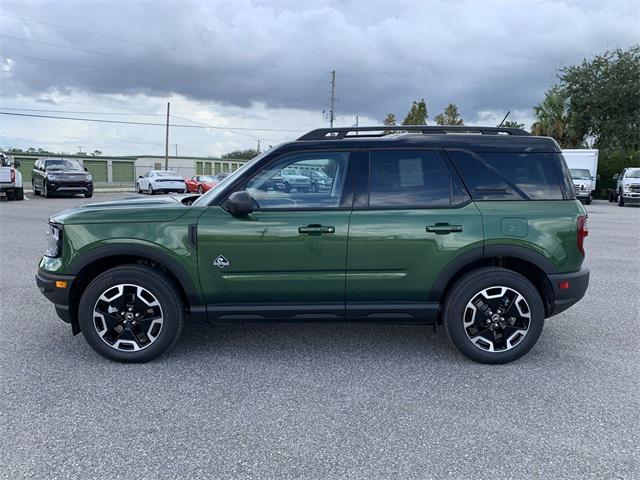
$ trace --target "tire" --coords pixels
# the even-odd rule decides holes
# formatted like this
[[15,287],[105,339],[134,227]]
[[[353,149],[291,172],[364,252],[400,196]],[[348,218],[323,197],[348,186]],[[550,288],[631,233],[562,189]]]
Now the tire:
[[202,195],[204,193],[202,185],[199,185],[198,188],[198,194]]
[[591,205],[592,203],[592,197],[591,195],[585,200],[585,204],[587,205]]
[[[171,279],[161,272],[150,267],[139,265],[126,265],[113,268],[99,275],[91,282],[82,295],[79,306],[79,324],[84,337],[91,347],[102,356],[112,361],[130,363],[140,363],[149,361],[162,354],[173,346],[179,337],[184,321],[184,307],[179,293]],[[145,307],[138,312],[134,309],[127,311],[126,299],[137,291],[144,296],[137,296],[136,303]],[[154,311],[148,320],[137,320],[136,314],[146,315],[150,310]],[[121,308],[129,316],[127,321],[116,312]],[[99,311],[112,313],[111,308],[115,309],[114,315],[99,315]],[[140,337],[146,339],[147,343],[141,343]],[[124,323],[131,322],[125,329]],[[110,323],[117,328],[109,328]],[[110,291],[114,295],[109,298]]]
[[[535,345],[541,334],[543,328],[545,312],[541,296],[532,283],[522,275],[507,269],[490,267],[475,270],[465,275],[455,283],[446,298],[443,311],[443,322],[449,338],[454,345],[463,355],[477,362],[489,364],[500,364],[512,362],[524,355]],[[480,293],[488,290],[492,295],[503,290],[512,300],[504,313],[499,312],[497,303],[506,297],[491,298],[492,308],[488,302],[483,305],[491,307],[483,313],[481,305],[476,308],[471,301],[488,300]],[[497,316],[503,319],[497,328],[491,328],[490,320]],[[465,327],[465,320],[474,321]],[[508,325],[512,317],[515,326]],[[487,336],[493,339],[489,341],[483,340]],[[486,311],[493,313],[487,317]],[[526,318],[527,309],[530,317]]]
[[152,186],[150,182],[149,184],[148,189],[148,194],[150,195],[154,195],[154,191]]
[[92,198],[93,196],[93,191],[88,192],[84,193],[84,197],[87,198]]
[[611,189],[609,192],[608,201],[611,203],[615,201],[615,195],[613,191]]
[[141,188],[139,183],[137,183],[137,192],[138,194],[142,194],[143,192]]
[[6,190],[6,194],[8,202],[9,201],[14,201],[16,198],[15,190],[11,189],[13,190]]
[[40,196],[40,192],[35,186],[35,184],[32,180],[32,191],[35,197],[36,196]]
[[20,201],[22,201],[24,198],[24,191],[23,187],[19,187],[21,188],[16,188],[14,192],[15,200]]
[[620,207],[624,207],[624,200],[622,192],[619,192],[618,197],[618,204]]
[[43,189],[42,193],[45,198],[51,198],[51,194],[48,189],[46,181],[44,181],[43,184]]

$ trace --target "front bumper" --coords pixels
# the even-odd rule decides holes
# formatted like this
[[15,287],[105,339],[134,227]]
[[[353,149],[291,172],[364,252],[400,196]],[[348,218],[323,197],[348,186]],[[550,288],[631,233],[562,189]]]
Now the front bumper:
[[[74,321],[74,317],[71,313],[70,308],[70,301],[71,291],[75,277],[74,275],[64,275],[51,273],[39,268],[36,277],[36,284],[45,297],[54,304],[58,316],[67,323],[71,323],[74,327],[74,334],[78,323]],[[64,288],[56,284],[56,282],[66,282]]]
[[640,193],[632,192],[623,192],[623,199],[625,203],[640,203]]
[[586,190],[582,191],[581,189],[581,191],[577,191],[575,192],[576,198],[581,199],[585,199],[590,197],[591,196],[591,192]]
[[47,181],[47,187],[50,192],[54,193],[89,193],[93,191],[93,182],[75,182],[53,181]]
[[[556,274],[547,274],[552,285],[554,293],[554,306],[551,315],[555,315],[566,310],[584,297],[589,283],[590,273],[588,268],[584,268],[577,272]],[[568,288],[560,288],[566,281],[569,285]]]

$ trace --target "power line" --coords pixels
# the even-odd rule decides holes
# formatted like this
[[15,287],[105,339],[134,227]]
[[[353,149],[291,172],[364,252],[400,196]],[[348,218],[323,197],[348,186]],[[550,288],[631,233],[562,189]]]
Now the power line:
[[[187,66],[149,60],[110,53],[84,49],[65,45],[56,44],[48,42],[0,33],[0,36],[17,40],[30,42],[44,45],[52,47],[66,49],[94,55],[99,55],[123,59],[138,63],[140,62],[162,66],[168,66],[174,68],[201,70],[202,71],[218,74],[223,74],[233,76],[240,76],[278,80],[291,80],[291,78],[279,77],[274,77],[255,74],[237,73],[194,66],[187,65]],[[304,80],[294,78],[293,80],[300,81]]]
[[[7,112],[0,111],[0,115],[4,115],[24,117],[43,118],[67,120],[92,122],[97,123],[126,124],[133,125],[156,126],[161,126],[166,127],[166,123],[141,122],[87,118],[72,117],[54,116],[34,114]],[[296,133],[305,132],[306,130],[283,129],[263,128],[235,127],[224,127],[208,125],[197,125],[175,124],[170,124],[169,127],[208,129],[225,130],[234,131],[232,130],[249,131],[264,131],[275,132]]]
[[103,112],[81,111],[56,110],[50,109],[32,109],[24,108],[4,107],[0,107],[0,110],[25,111],[32,112],[55,113],[80,114],[103,115],[123,115],[132,116],[164,116],[164,113],[143,113],[121,112]]
[[[172,114],[171,116],[174,118],[194,123],[206,128],[212,128],[211,126],[205,123],[198,121],[186,118]],[[234,132],[240,135],[246,136],[255,140],[260,140],[260,139],[274,142],[278,142],[280,140],[276,140],[268,138],[263,137],[259,137],[249,134],[247,134],[239,132]]]
[[159,45],[152,44],[136,40],[128,39],[114,36],[97,32],[93,32],[84,30],[50,23],[0,12],[0,16],[11,18],[25,22],[35,23],[53,28],[75,32],[109,39],[163,50],[175,52],[188,55],[198,56],[211,59],[223,60],[229,62],[244,63],[248,65],[259,66],[267,68],[285,69],[311,72],[318,73],[317,71],[295,67],[284,67],[276,65],[235,60],[230,60],[226,58],[207,55],[173,48]]

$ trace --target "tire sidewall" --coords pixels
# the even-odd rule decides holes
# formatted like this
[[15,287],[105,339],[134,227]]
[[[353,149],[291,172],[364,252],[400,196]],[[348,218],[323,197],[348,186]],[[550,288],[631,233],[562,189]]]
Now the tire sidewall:
[[[511,362],[526,354],[536,343],[541,335],[544,323],[544,305],[539,293],[532,283],[524,277],[514,272],[504,269],[487,269],[470,273],[454,286],[446,304],[443,319],[449,338],[459,351],[472,360],[483,363],[498,364]],[[493,286],[502,286],[511,288],[523,295],[531,311],[531,318],[528,332],[522,340],[513,348],[504,352],[487,352],[475,346],[467,336],[463,323],[463,317],[467,304],[476,294],[485,289]]]
[[[148,267],[136,266],[129,267],[117,267],[102,274],[95,278],[84,291],[80,301],[78,314],[79,324],[84,338],[95,351],[104,357],[117,362],[139,363],[150,361],[168,350],[176,341],[181,331],[184,317],[184,313],[180,298],[168,277]],[[100,295],[113,285],[128,283],[138,285],[146,289],[153,294],[160,304],[163,314],[163,326],[158,338],[149,346],[141,350],[133,352],[116,350],[103,341],[96,331],[93,321],[93,308]]]

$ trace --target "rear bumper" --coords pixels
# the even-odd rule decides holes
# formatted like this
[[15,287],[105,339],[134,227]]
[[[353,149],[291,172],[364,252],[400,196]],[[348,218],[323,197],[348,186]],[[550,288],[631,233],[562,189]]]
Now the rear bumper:
[[[36,283],[39,289],[46,298],[54,304],[58,316],[64,321],[68,323],[74,323],[70,310],[70,295],[75,276],[71,275],[65,275],[55,274],[39,269],[36,275]],[[66,282],[66,287],[62,288],[56,285],[56,282]]]
[[[551,315],[555,315],[566,310],[584,297],[589,284],[590,272],[586,267],[577,272],[554,274],[549,274],[548,277],[552,285],[554,293],[554,306]],[[560,285],[568,281],[569,287],[560,289]]]

